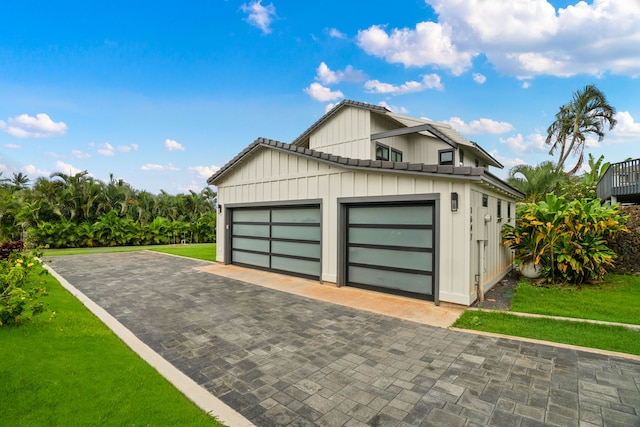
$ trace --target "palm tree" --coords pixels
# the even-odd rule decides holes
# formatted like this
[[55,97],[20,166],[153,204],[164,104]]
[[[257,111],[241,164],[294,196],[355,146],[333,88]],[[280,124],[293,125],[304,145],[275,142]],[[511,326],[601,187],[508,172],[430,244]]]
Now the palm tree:
[[534,166],[523,164],[514,166],[509,172],[508,183],[525,194],[526,201],[535,203],[545,198],[546,193],[553,191],[557,184],[563,181],[566,177],[565,173],[561,170],[557,170],[556,166],[553,162],[547,161]]
[[579,159],[576,164],[567,174],[574,175],[581,168],[584,158],[584,148],[587,134],[596,134],[600,142],[604,137],[604,128],[607,123],[610,131],[614,128],[617,122],[614,116],[616,111],[614,107],[609,104],[604,94],[593,85],[588,85],[583,89],[575,92],[572,100],[567,104],[560,107],[560,111],[556,115],[556,119],[547,130],[546,144],[551,145],[549,154],[553,155],[556,150],[560,150],[559,158],[556,167],[557,172],[563,170],[569,156],[577,154]]

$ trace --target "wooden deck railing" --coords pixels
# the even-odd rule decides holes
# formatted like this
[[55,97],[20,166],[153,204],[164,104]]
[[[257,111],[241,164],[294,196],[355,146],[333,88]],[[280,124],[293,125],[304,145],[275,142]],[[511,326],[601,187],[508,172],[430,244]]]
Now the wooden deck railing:
[[610,166],[597,184],[597,194],[600,199],[605,200],[609,200],[613,199],[621,202],[628,201],[635,201],[640,199],[640,159],[634,159],[612,164]]

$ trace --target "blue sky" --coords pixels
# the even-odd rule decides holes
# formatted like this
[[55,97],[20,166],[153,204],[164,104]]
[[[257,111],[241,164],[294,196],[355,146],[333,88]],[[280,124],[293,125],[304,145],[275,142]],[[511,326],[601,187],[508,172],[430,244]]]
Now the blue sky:
[[612,162],[640,157],[640,4],[637,0],[515,0],[506,2],[491,0],[366,0],[309,2],[288,0],[112,1],[36,1],[4,3],[0,31],[0,167],[4,178],[20,171],[33,179],[56,172],[71,174],[86,170],[97,179],[108,180],[110,173],[141,190],[175,193],[201,190],[212,173],[260,136],[289,143],[342,98],[383,105],[398,113],[447,122],[495,156],[506,168],[493,171],[504,178],[512,165],[553,160],[544,144],[546,130],[561,105],[587,84],[595,84],[617,110],[618,126],[601,141],[588,140],[588,152]]

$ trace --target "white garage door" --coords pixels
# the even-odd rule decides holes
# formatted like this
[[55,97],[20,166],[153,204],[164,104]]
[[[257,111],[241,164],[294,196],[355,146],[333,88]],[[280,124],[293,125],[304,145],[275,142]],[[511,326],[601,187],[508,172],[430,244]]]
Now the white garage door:
[[413,294],[432,299],[433,295],[435,225],[434,202],[424,202],[420,204],[380,204],[352,205],[347,207],[346,270],[346,285],[377,288]]
[[319,279],[320,275],[321,239],[321,213],[319,205],[308,205],[306,206],[281,207],[238,208],[231,210],[231,263],[311,278]]

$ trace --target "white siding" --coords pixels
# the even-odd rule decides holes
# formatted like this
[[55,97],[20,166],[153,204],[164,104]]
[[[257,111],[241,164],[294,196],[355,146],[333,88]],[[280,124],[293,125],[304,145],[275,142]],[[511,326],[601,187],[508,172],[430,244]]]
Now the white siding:
[[[423,194],[440,194],[440,210],[436,213],[440,232],[439,251],[439,274],[440,300],[462,304],[470,304],[475,298],[469,231],[469,218],[470,184],[464,181],[452,181],[445,178],[433,178],[417,175],[388,173],[377,171],[356,171],[345,169],[293,154],[272,149],[263,148],[258,150],[218,183],[218,202],[224,206],[231,204],[265,202],[284,203],[295,200],[322,199],[323,230],[322,235],[322,279],[334,283],[337,277],[338,215],[337,199],[342,197],[387,196]],[[218,220],[217,261],[224,261],[224,217]],[[461,205],[458,212],[450,212],[450,192],[458,192]],[[502,248],[496,248],[493,257],[497,263]],[[491,274],[505,268],[502,264],[491,269]],[[498,227],[494,223],[495,233]]]
[[357,108],[344,108],[332,117],[322,126],[311,134],[309,138],[309,148],[335,155],[351,158],[367,159],[371,158],[371,145],[370,141],[371,129],[370,125],[371,113],[369,110]]

